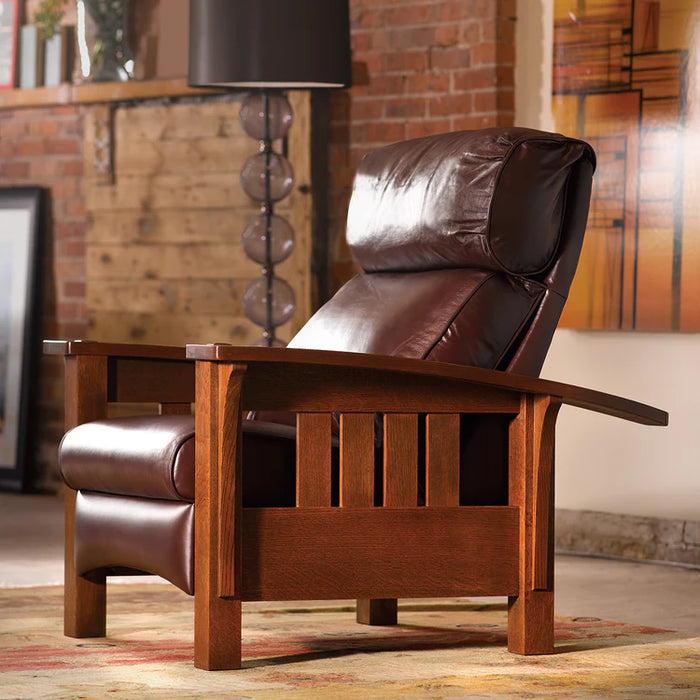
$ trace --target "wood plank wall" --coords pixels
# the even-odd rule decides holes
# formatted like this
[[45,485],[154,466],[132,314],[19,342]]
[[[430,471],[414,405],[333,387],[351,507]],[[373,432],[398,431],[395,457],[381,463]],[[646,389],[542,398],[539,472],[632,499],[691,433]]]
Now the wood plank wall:
[[[240,299],[248,282],[261,275],[261,267],[246,257],[240,243],[241,229],[260,209],[241,189],[239,177],[244,160],[257,151],[259,143],[245,134],[238,120],[239,101],[216,99],[153,105],[118,106],[113,113],[113,176],[106,177],[95,169],[95,153],[105,132],[99,122],[106,115],[95,109],[85,117],[85,190],[87,211],[86,291],[90,339],[111,342],[139,342],[180,345],[189,342],[223,342],[248,345],[261,337],[263,331],[244,316]],[[308,93],[298,92],[290,95],[296,117],[288,140],[288,155],[296,174],[294,192],[275,209],[289,219],[295,230],[296,246],[292,256],[276,268],[276,274],[290,283],[298,301],[294,319],[278,329],[278,336],[287,342],[310,315],[311,194],[310,181],[310,118]]]

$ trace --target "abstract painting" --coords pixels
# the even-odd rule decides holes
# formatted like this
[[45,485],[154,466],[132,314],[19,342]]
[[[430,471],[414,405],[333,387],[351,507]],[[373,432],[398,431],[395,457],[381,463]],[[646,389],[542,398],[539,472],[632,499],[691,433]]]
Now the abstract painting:
[[695,0],[554,0],[553,113],[555,130],[587,140],[597,152],[598,166],[595,176],[587,232],[578,270],[560,326],[581,329],[669,331],[700,331],[700,3]]

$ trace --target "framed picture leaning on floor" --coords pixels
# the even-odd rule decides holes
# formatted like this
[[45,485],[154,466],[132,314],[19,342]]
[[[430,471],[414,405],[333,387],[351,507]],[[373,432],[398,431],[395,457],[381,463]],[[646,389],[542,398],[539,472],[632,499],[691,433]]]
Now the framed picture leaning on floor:
[[37,187],[0,188],[0,490],[26,490],[29,484],[27,435],[30,425],[30,413],[40,347],[38,332],[40,326],[41,270],[44,230],[44,191]]

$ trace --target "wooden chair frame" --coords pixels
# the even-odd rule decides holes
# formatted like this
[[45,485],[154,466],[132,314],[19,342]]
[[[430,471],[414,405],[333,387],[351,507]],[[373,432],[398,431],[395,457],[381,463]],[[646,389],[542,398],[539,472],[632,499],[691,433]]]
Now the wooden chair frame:
[[[545,380],[470,367],[399,358],[308,350],[205,345],[176,348],[69,341],[45,341],[45,352],[66,356],[66,428],[107,416],[108,402],[156,402],[162,413],[188,413],[195,402],[195,666],[208,670],[241,667],[241,601],[358,598],[358,622],[394,623],[396,597],[508,596],[508,650],[522,655],[553,652],[554,433],[559,406],[568,404],[649,425],[667,425],[668,415],[658,409],[607,394]],[[297,412],[297,491],[295,508],[243,508],[241,502],[241,418],[248,409]],[[459,417],[460,413],[496,413],[512,416],[509,432],[509,503],[504,506],[459,506]],[[65,634],[76,637],[105,635],[105,573],[76,574],[73,559],[73,530],[76,493],[69,489],[66,501]],[[374,413],[384,414],[384,507],[373,507]],[[331,414],[340,414],[340,506],[330,507]],[[418,420],[425,413],[426,506],[417,506]]]

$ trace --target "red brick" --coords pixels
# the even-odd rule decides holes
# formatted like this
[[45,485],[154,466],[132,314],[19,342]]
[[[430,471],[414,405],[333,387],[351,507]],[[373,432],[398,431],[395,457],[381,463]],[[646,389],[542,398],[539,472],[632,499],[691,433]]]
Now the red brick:
[[63,298],[68,299],[72,298],[83,299],[85,298],[86,288],[85,282],[77,281],[64,281],[62,285]]
[[55,136],[58,132],[58,123],[54,120],[38,120],[34,121],[28,122],[28,133],[32,136]]
[[56,248],[55,246],[57,258],[62,259],[67,259],[72,258],[81,259],[85,257],[86,249],[86,245],[84,240],[66,239],[57,241]]
[[453,46],[457,44],[460,36],[460,28],[456,25],[452,24],[450,25],[442,25],[437,27],[435,31],[435,41],[440,46]]
[[384,144],[399,141],[405,139],[405,127],[403,122],[379,122],[369,123],[365,125],[365,143],[380,143]]
[[471,45],[479,43],[483,40],[482,35],[482,30],[483,22],[472,21],[461,26],[460,37],[462,42]]
[[418,74],[406,76],[405,85],[405,93],[411,93],[448,92],[450,85],[450,73],[424,72]]
[[476,66],[486,64],[496,64],[497,46],[495,42],[491,42],[489,43],[482,43],[471,47],[472,64]]
[[57,182],[52,184],[51,187],[53,198],[68,199],[75,197],[78,190],[77,180],[74,178],[65,178]]
[[84,162],[81,160],[68,160],[66,161],[60,161],[61,172],[63,175],[70,176],[82,177],[84,173]]
[[468,68],[471,64],[471,57],[470,55],[471,49],[463,48],[443,48],[431,47],[429,64],[432,69],[440,69],[447,70],[451,69]]
[[452,89],[456,91],[465,91],[481,89],[493,87],[497,85],[497,73],[494,67],[481,67],[452,73]]
[[29,163],[25,161],[17,161],[9,160],[0,163],[0,177],[14,181],[27,179],[29,177],[30,169]]
[[388,118],[405,117],[424,117],[426,112],[426,100],[422,98],[400,98],[386,100],[385,113]]
[[46,152],[45,143],[43,139],[24,139],[15,143],[15,153],[17,157],[27,157],[44,155]]
[[369,85],[358,88],[351,88],[350,92],[351,97],[357,94],[378,95],[397,95],[403,93],[404,79],[403,75],[380,75],[371,77]]
[[46,149],[46,153],[51,154],[69,154],[73,155],[81,152],[81,148],[77,139],[63,138],[59,138],[55,139],[50,139],[45,142]]
[[406,51],[391,53],[385,55],[386,67],[386,72],[401,71],[417,71],[426,70],[428,63],[428,57],[427,52],[423,50],[417,51]]
[[62,171],[61,162],[55,159],[47,158],[39,158],[31,161],[31,172],[33,177],[39,180],[44,180],[50,178],[55,178],[60,176]]
[[54,236],[56,240],[65,239],[80,239],[84,238],[86,226],[85,222],[69,222],[62,220],[54,222]]
[[485,112],[492,112],[497,110],[497,95],[495,91],[487,91],[485,92],[477,92],[474,96],[474,111],[478,113]]
[[71,200],[66,203],[66,215],[82,218],[81,219],[85,217],[86,213],[86,209],[85,202],[80,200]]
[[452,121],[452,128],[455,130],[470,130],[487,128],[492,127],[497,125],[496,115],[480,115],[476,116],[470,115],[459,117],[455,117]]
[[438,13],[434,4],[420,4],[422,5],[405,6],[389,9],[385,12],[386,26],[392,27],[406,25],[423,25],[436,20]]
[[360,98],[353,100],[350,109],[350,118],[356,120],[365,120],[378,119],[383,116],[384,110],[385,100],[381,98]]
[[55,274],[57,279],[84,279],[85,271],[85,260],[69,259],[65,259],[56,259],[54,263],[55,269]]
[[449,119],[441,119],[437,120],[423,120],[409,123],[406,127],[406,139],[417,138],[447,132],[451,129],[451,124]]
[[378,10],[355,10],[351,12],[351,28],[356,29],[363,28],[363,29],[380,27],[384,25],[385,19],[385,14],[383,10]]
[[86,306],[84,303],[70,302],[59,302],[57,308],[59,317],[66,320],[77,320],[85,318],[87,314]]
[[402,29],[388,32],[389,42],[390,47],[396,49],[412,49],[418,47],[425,47],[430,46],[436,43],[436,29],[433,27],[420,27],[418,28]]
[[468,93],[464,93],[456,95],[437,96],[429,99],[429,112],[430,116],[445,116],[469,114],[472,110],[472,95]]
[[3,121],[0,125],[0,138],[5,139],[9,139],[18,138],[26,135],[28,122],[20,120],[16,120],[14,121]]

